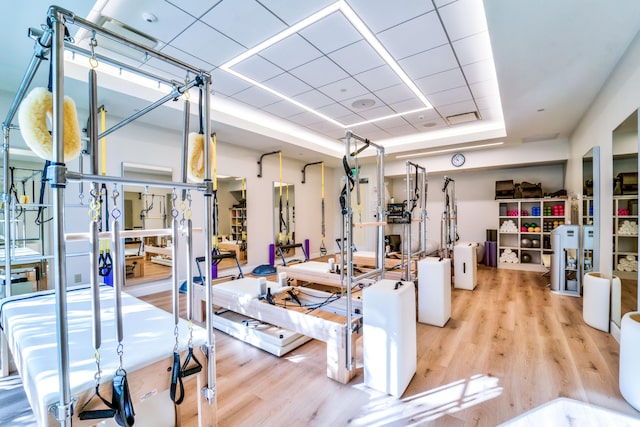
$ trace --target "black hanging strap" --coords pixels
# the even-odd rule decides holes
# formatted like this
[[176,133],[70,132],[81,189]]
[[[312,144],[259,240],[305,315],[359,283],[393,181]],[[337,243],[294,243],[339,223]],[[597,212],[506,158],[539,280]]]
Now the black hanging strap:
[[116,374],[113,379],[112,386],[113,393],[112,396],[112,406],[115,410],[115,414],[114,418],[118,425],[125,427],[133,427],[135,414],[131,398],[125,371],[121,369],[116,372]]
[[[184,388],[181,375],[180,355],[177,351],[173,353],[172,376],[170,388],[170,398],[176,405],[180,405],[184,399]],[[179,391],[179,394],[176,393]]]
[[[79,415],[78,414],[80,420],[88,420],[110,418],[114,417],[116,411],[111,403],[106,400],[99,392],[99,385],[96,385],[94,396],[91,397],[83,406],[80,410]],[[107,408],[108,409],[85,410],[85,409],[93,399],[94,397],[98,397]]]

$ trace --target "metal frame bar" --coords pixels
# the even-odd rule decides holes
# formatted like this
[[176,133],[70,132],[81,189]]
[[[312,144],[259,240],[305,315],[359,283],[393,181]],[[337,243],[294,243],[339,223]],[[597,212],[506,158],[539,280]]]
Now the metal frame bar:
[[[427,194],[426,189],[426,168],[410,161],[406,161],[406,199],[407,203],[405,216],[407,221],[403,224],[403,237],[407,248],[406,251],[402,251],[402,263],[405,271],[404,276],[405,280],[412,281],[414,279],[411,273],[411,260],[413,256],[417,256],[424,255],[426,251],[426,198]],[[412,246],[412,211],[415,206],[409,206],[409,202],[413,200],[410,185],[411,177],[414,170],[417,175],[413,178],[417,181],[422,178],[421,187],[422,191],[419,197],[419,204],[421,211],[419,230],[420,234],[420,249],[417,253],[412,253],[411,244]],[[415,181],[414,186],[419,185]]]
[[[209,163],[209,144],[205,144],[205,182],[201,184],[173,183],[150,181],[132,181],[119,177],[96,176],[97,169],[95,162],[96,150],[93,150],[92,174],[87,174],[67,172],[64,162],[64,73],[65,22],[90,30],[161,60],[198,75],[198,79],[186,84],[181,88],[174,88],[172,95],[163,98],[163,103],[195,85],[205,85],[205,134],[211,134],[210,111],[210,74],[188,64],[99,27],[60,7],[51,6],[47,13],[50,25],[38,38],[34,54],[3,123],[3,133],[4,175],[9,172],[9,131],[11,123],[40,63],[49,49],[51,53],[53,105],[52,134],[53,138],[53,162],[48,174],[51,183],[53,211],[54,279],[56,306],[56,330],[58,346],[59,401],[52,409],[61,426],[70,426],[74,401],[70,391],[69,348],[67,334],[68,326],[66,313],[67,309],[65,284],[66,270],[65,257],[66,253],[64,229],[64,192],[68,179],[94,182],[115,182],[178,188],[194,188],[204,190],[205,202],[205,233],[209,237],[212,226],[212,197],[211,171]],[[210,404],[215,401],[215,349],[210,311],[207,310],[207,323],[208,336],[205,350],[209,359],[208,382],[202,389],[203,394]],[[132,121],[159,105],[160,100],[143,111],[131,117],[103,134],[103,136]],[[211,270],[207,267],[205,274],[207,304],[211,307]],[[1,197],[5,200],[5,215],[10,215],[10,200],[6,200],[9,192],[7,186],[9,179],[5,176],[4,192]],[[205,241],[205,259],[210,266],[212,245],[211,239],[207,237]],[[6,251],[6,272],[10,272],[10,251]],[[97,138],[96,124],[92,126],[92,144]],[[6,243],[10,242],[10,230],[5,229]],[[4,351],[2,357],[3,370],[7,364]],[[122,66],[127,69],[139,74],[139,70]],[[114,230],[114,238],[118,239],[119,230]],[[125,263],[121,258],[119,265]]]
[[266,156],[270,155],[277,154],[281,153],[281,150],[276,150],[278,151],[274,151],[262,154],[259,159],[257,163],[258,165],[258,172],[257,177],[260,178],[262,177],[262,166],[263,158]]
[[305,184],[306,180],[306,168],[309,166],[321,164],[325,163],[322,161],[318,161],[316,162],[308,163],[303,166],[302,173],[302,179],[301,183],[304,184]]
[[[344,254],[346,249],[347,258],[346,263],[346,274],[342,273],[345,268],[341,268],[341,282],[346,278],[347,304],[347,325],[352,325],[353,310],[351,296],[351,291],[353,284],[365,279],[379,274],[382,279],[384,275],[384,225],[376,226],[378,233],[376,249],[376,269],[354,278],[353,251],[353,210],[351,206],[351,190],[349,186],[349,176],[346,174],[346,213],[343,217],[341,232],[341,236],[343,243],[346,236],[345,250],[341,250],[341,265],[345,266]],[[366,139],[347,130],[345,136],[345,157],[347,161],[353,158],[370,146],[376,148],[377,152],[377,213],[379,223],[381,224],[385,214],[383,203],[384,203],[382,188],[384,184],[384,147],[375,144]],[[350,372],[353,368],[355,361],[353,356],[352,339],[353,329],[349,326],[345,344],[346,352],[346,367]],[[365,143],[365,145],[358,150],[357,145],[352,153],[351,148],[351,139]],[[356,173],[356,180],[359,179]]]

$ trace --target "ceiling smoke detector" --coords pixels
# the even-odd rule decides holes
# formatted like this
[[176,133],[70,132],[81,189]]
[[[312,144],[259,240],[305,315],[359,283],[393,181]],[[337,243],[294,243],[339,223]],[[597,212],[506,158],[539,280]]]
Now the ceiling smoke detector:
[[371,99],[361,99],[355,101],[351,104],[353,108],[361,109],[373,107],[375,104],[375,100]]
[[470,112],[464,113],[448,116],[445,119],[449,125],[454,125],[471,122],[479,120],[479,116],[477,111]]

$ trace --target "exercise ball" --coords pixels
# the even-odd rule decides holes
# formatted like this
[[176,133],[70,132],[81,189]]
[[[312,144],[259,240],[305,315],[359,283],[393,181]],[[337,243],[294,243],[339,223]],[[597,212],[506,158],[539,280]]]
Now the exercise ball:
[[531,262],[531,257],[530,255],[525,253],[526,254],[522,254],[521,258],[521,262],[523,263],[527,263]]
[[523,238],[522,240],[521,238],[521,247],[525,248],[529,248],[532,247],[532,242],[531,240],[527,238]]
[[532,239],[531,242],[532,247],[535,248],[540,248],[540,240],[538,239]]

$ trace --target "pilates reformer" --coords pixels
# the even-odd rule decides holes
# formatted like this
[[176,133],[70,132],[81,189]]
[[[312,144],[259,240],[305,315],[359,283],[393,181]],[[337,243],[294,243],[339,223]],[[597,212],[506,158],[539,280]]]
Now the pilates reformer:
[[[3,309],[2,318],[4,331],[11,345],[16,362],[26,384],[35,380],[30,376],[35,362],[46,360],[47,388],[41,381],[43,377],[39,374],[36,390],[49,393],[45,409],[36,412],[44,414],[43,422],[58,423],[64,426],[71,425],[75,404],[73,394],[78,393],[79,402],[88,396],[83,395],[86,384],[95,382],[93,375],[79,368],[84,365],[76,363],[77,349],[90,342],[82,331],[88,327],[87,322],[75,320],[75,314],[84,316],[92,311],[89,307],[76,310],[68,310],[75,300],[65,289],[64,196],[67,181],[92,182],[94,191],[100,183],[149,185],[187,190],[202,190],[204,197],[204,231],[210,236],[214,190],[212,186],[208,144],[204,144],[204,179],[197,183],[175,182],[170,184],[149,180],[134,180],[97,174],[97,141],[168,101],[178,98],[192,87],[199,87],[204,108],[203,134],[210,135],[210,75],[188,64],[96,25],[60,7],[53,6],[48,9],[46,26],[41,30],[31,29],[30,34],[35,41],[35,49],[29,65],[3,124],[3,146],[5,179],[9,165],[9,130],[17,128],[11,124],[41,62],[48,59],[50,64],[50,81],[49,90],[52,107],[51,160],[47,176],[51,185],[54,253],[53,264],[55,291],[48,296],[50,309],[49,334],[51,343],[43,346],[38,335],[38,347],[48,354],[23,361],[19,358],[32,352],[22,351],[28,337],[18,332],[25,330],[9,314],[11,308],[7,306]],[[173,340],[162,337],[157,341],[145,342],[144,337],[155,337],[158,326],[156,320],[167,317],[166,313],[154,315],[156,309],[147,304],[122,310],[122,303],[128,304],[129,297],[119,292],[125,270],[121,242],[124,237],[117,226],[110,236],[114,243],[114,279],[113,298],[116,323],[121,324],[123,312],[142,312],[150,315],[139,321],[133,320],[131,324],[143,327],[141,336],[123,334],[119,324],[117,328],[117,355],[122,357],[121,347],[130,339],[140,340],[146,350],[137,352],[127,351],[129,380],[112,385],[114,392],[129,394],[142,400],[162,389],[166,379],[160,372],[167,373],[165,356],[169,353],[162,349],[163,355],[150,356],[156,360],[146,359],[151,349]],[[97,130],[97,77],[96,70],[98,58],[138,74],[163,82],[173,88],[171,93],[100,134]],[[91,66],[89,73],[89,122],[88,131],[92,156],[92,169],[89,174],[69,171],[64,163],[67,152],[74,156],[73,135],[75,115],[67,111],[67,101],[64,97],[64,49],[87,57]],[[197,340],[189,322],[177,321],[177,310],[173,309],[176,335],[185,324],[191,336],[189,346],[202,343],[204,355],[203,369],[197,376],[197,408],[199,425],[216,424],[215,348],[210,316],[206,316],[206,327]],[[96,34],[126,45],[159,60],[173,65],[196,77],[179,86],[173,81],[95,54],[93,48]],[[73,25],[93,34],[91,52],[71,44],[67,25]],[[121,425],[131,425],[133,408],[119,413]],[[204,245],[205,258],[210,265],[212,241],[206,237]],[[6,274],[11,277],[11,258],[5,251]],[[146,381],[140,382],[141,388],[134,384],[137,368]],[[211,288],[211,272],[205,270],[205,287]],[[5,201],[5,218],[9,217],[12,206],[11,201]],[[8,355],[3,345],[2,359],[3,369],[7,366]],[[11,242],[11,230],[5,222],[5,240]],[[148,382],[149,375],[160,379],[160,385]],[[34,316],[20,316],[28,321],[39,322]],[[188,277],[191,277],[191,263],[187,263]],[[37,331],[37,322],[27,329]],[[174,354],[179,348],[177,335]],[[67,136],[67,127],[70,123],[71,131]],[[210,291],[205,299],[210,303]],[[137,355],[143,357],[134,364]],[[174,293],[179,290],[174,282]],[[189,248],[189,260],[193,258]],[[71,345],[75,352],[68,351]],[[97,255],[96,246],[92,254]],[[174,281],[178,276],[174,270]]]

